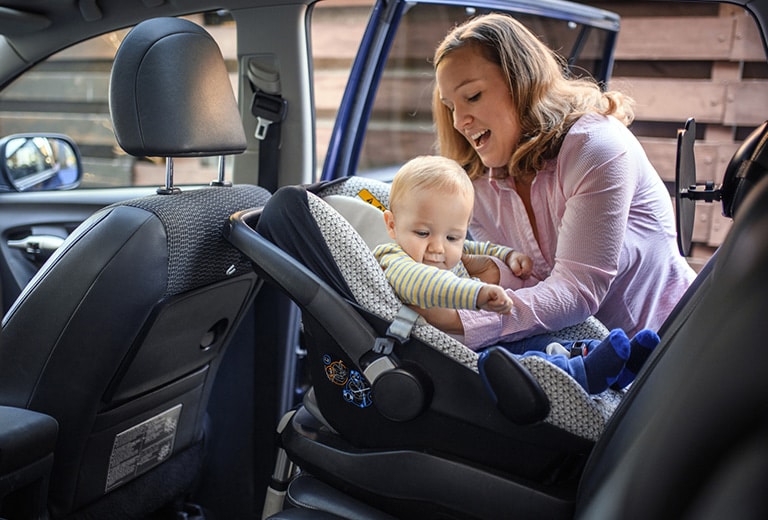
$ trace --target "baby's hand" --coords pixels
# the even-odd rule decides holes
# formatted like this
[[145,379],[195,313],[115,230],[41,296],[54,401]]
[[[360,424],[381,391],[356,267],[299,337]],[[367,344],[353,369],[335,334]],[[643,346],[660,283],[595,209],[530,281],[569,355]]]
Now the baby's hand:
[[512,271],[514,275],[522,279],[527,279],[530,275],[532,271],[532,262],[531,257],[513,250],[506,258],[506,263]]
[[487,284],[481,288],[477,298],[477,305],[478,309],[494,312],[501,314],[509,314],[513,306],[513,301],[500,286],[496,285]]

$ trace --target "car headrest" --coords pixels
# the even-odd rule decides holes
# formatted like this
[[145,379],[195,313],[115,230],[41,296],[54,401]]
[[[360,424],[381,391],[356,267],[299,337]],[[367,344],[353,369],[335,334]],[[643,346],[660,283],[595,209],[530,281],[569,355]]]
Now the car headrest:
[[735,153],[726,169],[721,187],[722,207],[722,212],[725,217],[733,218],[746,196],[757,183],[768,174],[768,120],[756,128],[743,142]]
[[133,28],[124,39],[116,55],[111,75],[109,104],[114,130],[118,143],[126,152],[134,156],[171,157],[224,155],[244,152],[247,144],[237,104],[220,49],[211,35],[198,25],[185,19],[164,17],[144,21]]

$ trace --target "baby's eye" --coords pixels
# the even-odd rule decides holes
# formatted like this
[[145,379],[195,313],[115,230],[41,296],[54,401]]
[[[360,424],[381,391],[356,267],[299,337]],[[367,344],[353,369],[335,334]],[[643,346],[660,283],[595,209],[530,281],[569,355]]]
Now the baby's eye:
[[427,231],[417,231],[419,230],[413,232],[420,238],[425,238],[429,236],[429,232]]
[[457,236],[450,235],[446,237],[449,242],[453,242],[457,241],[462,240],[461,238]]

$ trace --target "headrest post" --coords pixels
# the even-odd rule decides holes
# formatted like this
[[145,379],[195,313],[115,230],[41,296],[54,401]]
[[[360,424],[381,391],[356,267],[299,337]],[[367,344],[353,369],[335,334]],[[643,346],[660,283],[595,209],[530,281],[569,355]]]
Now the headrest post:
[[224,187],[232,186],[231,182],[225,180],[225,156],[220,154],[218,161],[218,179],[210,182],[210,186],[226,186]]
[[166,181],[165,186],[157,189],[157,194],[172,194],[181,192],[180,189],[173,186],[173,157],[166,157]]

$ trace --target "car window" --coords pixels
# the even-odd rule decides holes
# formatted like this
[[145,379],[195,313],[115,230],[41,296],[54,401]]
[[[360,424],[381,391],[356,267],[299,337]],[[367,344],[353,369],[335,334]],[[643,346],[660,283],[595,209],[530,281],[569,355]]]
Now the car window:
[[[450,28],[474,16],[491,11],[472,7],[432,4],[417,4],[407,10],[400,21],[379,85],[357,167],[357,175],[390,177],[400,165],[416,155],[434,153],[435,136],[432,126],[431,104],[434,79],[432,60],[435,49]],[[603,51],[610,32],[596,29],[587,30],[577,22],[524,13],[515,13],[515,17],[551,46],[563,54],[575,75],[600,76],[604,61]],[[576,58],[570,58],[576,50],[581,51]]]
[[[620,29],[613,43],[602,24],[585,33],[578,20],[572,23],[567,16],[546,17],[518,12],[514,14],[553,48],[568,58],[575,47],[583,51],[579,59],[569,61],[575,74],[591,74],[600,79],[600,71],[605,72],[608,88],[622,90],[635,100],[635,120],[629,128],[637,137],[673,197],[675,188],[676,134],[690,116],[697,118],[696,160],[698,181],[718,183],[730,158],[745,137],[764,120],[762,107],[768,97],[768,69],[763,41],[753,18],[740,7],[697,2],[643,3],[595,3],[621,17]],[[408,4],[398,25],[379,77],[370,71],[378,62],[369,58],[363,71],[353,71],[327,153],[320,177],[328,180],[347,175],[365,175],[390,180],[400,165],[415,155],[434,152],[435,137],[433,133],[430,107],[434,75],[430,61],[434,49],[449,28],[466,17],[481,13],[480,9],[436,4],[429,0],[422,4]],[[697,202],[691,263],[698,270],[723,240],[731,225],[730,219],[722,216],[718,204]],[[338,105],[341,98],[318,97],[318,114],[330,108],[329,98]],[[486,0],[500,9],[516,9],[520,2],[500,3]],[[370,108],[370,117],[363,107],[345,118],[343,110],[352,105]],[[613,45],[614,53],[609,60],[596,50]],[[578,10],[588,6],[563,2],[555,4]],[[373,77],[369,84],[362,85],[367,77]],[[446,5],[452,0],[437,0]]]
[[[436,2],[428,0],[424,2],[394,2],[385,7],[379,22],[374,17],[352,73],[335,127],[322,177],[328,179],[351,174],[389,179],[400,165],[415,155],[434,153],[435,136],[432,128],[431,103],[434,75],[431,62],[435,49],[450,28],[474,16],[493,11],[510,12],[563,57],[573,75],[590,76],[606,83],[612,66],[612,55],[620,20],[612,13],[574,4],[557,4],[544,8],[531,2],[478,2],[471,7],[448,0]],[[317,97],[318,113],[329,108],[328,98]],[[335,47],[343,54],[342,46],[347,42],[338,42]],[[343,17],[345,12],[339,7],[339,16]]]
[[[65,134],[74,140],[81,152],[84,172],[81,188],[134,186],[153,186],[163,183],[166,160],[159,158],[134,158],[124,153],[117,143],[112,129],[108,103],[109,77],[114,56],[128,29],[102,35],[80,43],[56,54],[27,71],[0,93],[0,126],[3,135],[30,133]],[[235,86],[237,62],[235,47],[236,33],[234,24],[226,13],[214,12],[187,17],[206,28],[218,42],[224,54]],[[175,180],[180,184],[206,183],[217,177],[217,158],[175,158],[176,164],[184,168],[184,176]]]

